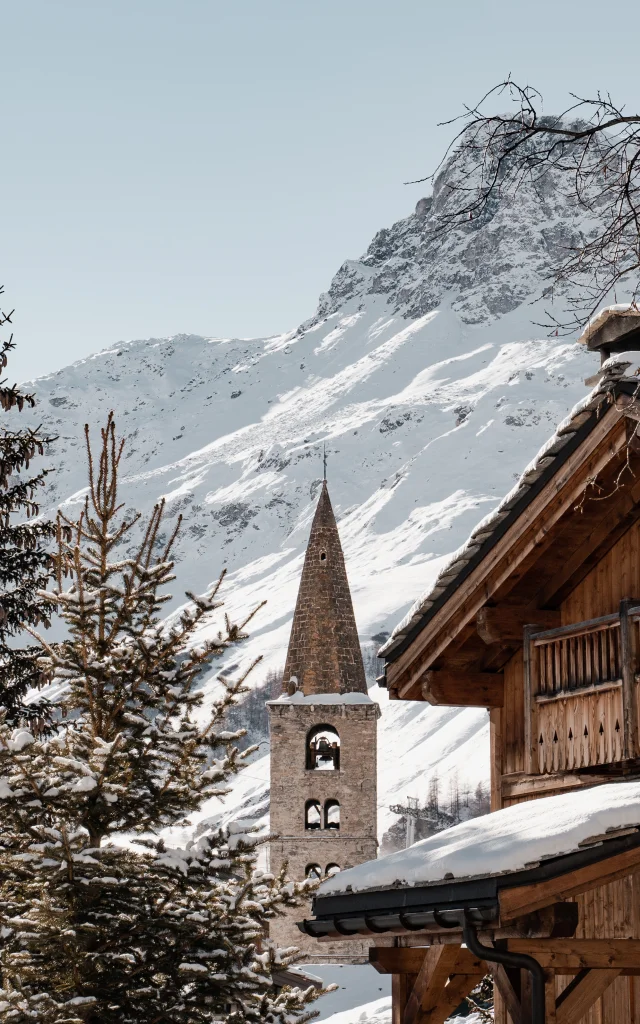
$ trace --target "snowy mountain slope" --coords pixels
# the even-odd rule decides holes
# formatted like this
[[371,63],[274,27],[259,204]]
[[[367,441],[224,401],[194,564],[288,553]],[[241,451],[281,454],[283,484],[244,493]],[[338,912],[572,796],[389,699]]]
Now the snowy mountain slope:
[[[497,207],[489,218],[436,238],[429,217],[446,189],[447,174],[461,173],[453,162],[436,185],[433,201],[420,201],[416,213],[377,235],[364,258],[342,266],[313,318],[294,331],[273,338],[244,340],[186,336],[122,343],[34,383],[38,406],[33,419],[59,436],[51,458],[57,469],[48,496],[50,507],[79,508],[85,492],[82,426],[88,421],[96,431],[112,407],[128,440],[120,495],[126,506],[148,510],[160,496],[166,497],[168,528],[181,513],[184,522],[177,549],[180,586],[200,592],[226,566],[229,609],[241,613],[266,598],[243,656],[264,655],[253,685],[260,685],[268,668],[282,668],[306,541],[322,473],[322,447],[326,442],[330,493],[338,518],[360,635],[369,655],[436,573],[444,557],[463,541],[477,520],[492,509],[568,409],[586,392],[582,381],[596,362],[568,339],[540,339],[531,321],[542,317],[540,300],[550,251],[586,226],[552,198],[540,205],[528,194],[516,207]],[[425,797],[429,776],[438,768],[445,802],[449,775],[472,788],[488,774],[488,727],[484,711],[391,704],[376,690],[383,707],[380,735],[380,832],[395,819],[387,807],[408,795]],[[257,814],[267,809],[268,768],[266,745],[238,782],[228,814],[242,805]],[[213,675],[205,685],[211,695],[217,690]]]

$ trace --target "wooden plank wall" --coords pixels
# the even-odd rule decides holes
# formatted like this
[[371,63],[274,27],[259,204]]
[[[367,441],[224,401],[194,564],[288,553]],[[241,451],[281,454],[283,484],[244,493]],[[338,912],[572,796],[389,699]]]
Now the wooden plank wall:
[[[566,625],[617,612],[622,598],[640,599],[640,524],[635,524],[619,541],[564,602],[561,607],[561,622]],[[581,923],[577,935],[586,938],[640,938],[640,873],[607,885],[578,897]],[[522,652],[518,652],[505,667],[505,705],[497,714],[499,721],[499,748],[493,751],[492,775],[497,776],[524,771],[524,717]],[[579,1024],[640,1024],[640,977],[617,979]],[[507,1024],[510,1020],[497,995],[495,1024]],[[571,980],[567,977],[557,977],[558,995]],[[497,809],[499,786],[493,785],[496,796],[493,809]],[[518,800],[504,800],[505,806]]]
[[617,612],[621,600],[627,597],[640,600],[640,524],[634,524],[575,589],[561,605],[561,620],[563,625],[582,621]]

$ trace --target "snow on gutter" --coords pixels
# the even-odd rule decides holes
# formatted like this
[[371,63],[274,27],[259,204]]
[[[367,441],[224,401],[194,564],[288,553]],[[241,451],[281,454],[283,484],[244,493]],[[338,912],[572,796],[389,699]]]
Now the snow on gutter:
[[455,552],[441,570],[432,587],[419,597],[379,651],[378,656],[391,663],[406,649],[440,607],[444,605],[457,588],[531,502],[536,495],[595,427],[605,406],[609,404],[618,389],[634,395],[638,388],[638,378],[626,379],[622,376],[630,364],[612,356],[601,368],[601,378],[591,392],[575,406],[529,464],[516,484],[494,511],[483,518],[464,545]]
[[301,930],[316,937],[390,931],[401,927],[409,931],[433,926],[452,927],[473,919],[477,925],[498,919],[500,889],[548,880],[640,847],[640,782],[618,782],[537,800],[535,816],[524,802],[466,822],[414,844],[411,848],[349,869],[324,880],[313,900],[313,918],[297,925]]

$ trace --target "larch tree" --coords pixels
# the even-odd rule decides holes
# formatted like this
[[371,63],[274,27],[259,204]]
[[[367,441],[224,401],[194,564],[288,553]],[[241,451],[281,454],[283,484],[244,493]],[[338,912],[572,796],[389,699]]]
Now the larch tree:
[[[45,447],[52,439],[35,430],[27,428],[15,430],[7,426],[8,415],[36,405],[34,396],[9,383],[6,378],[0,381],[0,405],[4,414],[0,435],[0,707],[7,721],[15,724],[40,718],[46,710],[46,703],[38,700],[24,701],[27,692],[43,683],[42,671],[36,661],[40,650],[31,643],[24,647],[24,627],[47,624],[48,609],[39,596],[51,577],[51,559],[46,546],[55,533],[53,524],[39,518],[39,508],[36,497],[44,482],[48,470],[29,476],[31,461],[44,454]],[[8,357],[15,346],[10,333],[0,341],[0,374],[7,368]],[[0,330],[10,331],[12,313],[0,312]]]
[[[186,816],[212,797],[223,797],[251,749],[239,753],[236,742],[243,732],[225,731],[225,712],[245,690],[246,674],[233,683],[221,680],[222,696],[205,711],[200,683],[202,671],[231,646],[242,643],[249,619],[214,630],[221,578],[205,596],[188,595],[190,602],[177,616],[163,617],[173,570],[171,553],[179,525],[163,539],[163,502],[155,508],[144,530],[138,515],[127,517],[118,501],[118,470],[123,450],[110,415],[97,460],[87,437],[90,487],[78,521],[59,515],[55,587],[45,596],[67,624],[68,637],[54,648],[43,641],[42,670],[65,686],[56,732],[40,737],[24,728],[0,730],[1,871],[0,894],[0,1020],[60,1024],[189,1024],[222,1020],[290,1024],[314,1016],[305,1007],[318,994],[312,990],[274,989],[271,969],[295,962],[296,950],[276,950],[265,938],[269,919],[312,888],[256,869],[256,835],[241,821],[175,850],[162,839],[163,830],[187,824]],[[122,553],[140,528],[138,549]]]

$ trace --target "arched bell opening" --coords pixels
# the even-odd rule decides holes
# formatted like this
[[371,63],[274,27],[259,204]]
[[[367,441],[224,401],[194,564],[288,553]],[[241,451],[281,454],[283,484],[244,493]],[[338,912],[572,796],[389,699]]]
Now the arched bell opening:
[[315,864],[311,863],[313,864],[308,864],[305,868],[305,877],[313,879],[320,879],[323,877],[321,868],[319,864]]
[[306,750],[306,770],[340,770],[340,740],[338,732],[330,725],[322,724],[311,729],[307,735]]
[[319,801],[315,800],[307,800],[305,806],[305,830],[320,830],[322,827],[322,820],[321,805]]
[[338,864],[331,863],[326,866],[325,871],[325,876],[330,877],[335,874],[340,872],[340,868]]
[[324,812],[324,825],[325,829],[340,830],[340,805],[338,801],[334,799],[325,801]]

